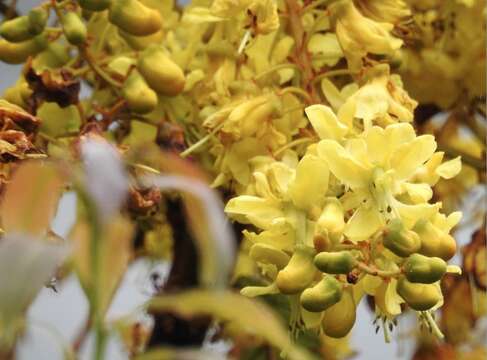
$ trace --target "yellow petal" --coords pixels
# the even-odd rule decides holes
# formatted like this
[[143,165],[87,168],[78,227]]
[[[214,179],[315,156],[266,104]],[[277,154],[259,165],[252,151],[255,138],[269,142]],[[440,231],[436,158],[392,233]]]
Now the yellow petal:
[[461,170],[461,157],[459,156],[443,163],[437,167],[435,173],[443,178],[448,179],[450,179],[456,176]]
[[365,206],[361,206],[361,207],[357,209],[347,223],[345,228],[344,233],[350,240],[354,241],[360,241],[368,239],[371,236],[381,227],[383,222],[381,218],[378,210],[374,207],[366,208]]
[[396,201],[394,205],[397,210],[404,224],[407,229],[411,229],[415,225],[418,220],[423,219],[428,220],[432,218],[438,212],[440,205],[439,203],[433,204],[429,204],[407,205]]
[[334,176],[347,185],[351,187],[366,187],[370,183],[371,175],[371,169],[360,163],[355,159],[339,144],[335,141],[327,140],[323,140],[318,143],[317,149],[319,156],[323,158],[328,164],[330,170]]
[[305,155],[297,165],[295,177],[289,186],[288,194],[296,206],[305,210],[309,209],[314,205],[318,205],[323,200],[328,188],[329,170],[327,163],[317,156],[309,155]]
[[427,184],[422,183],[420,184],[409,183],[405,182],[407,183],[403,183],[403,187],[410,197],[413,202],[417,204],[417,203],[421,203],[428,202],[432,198],[433,194],[431,187]]
[[407,179],[411,177],[418,168],[431,158],[435,151],[437,146],[434,137],[431,135],[422,135],[410,142],[402,145],[392,154],[390,161],[391,168],[395,169],[395,174],[398,179]]
[[260,198],[255,196],[243,195],[231,199],[227,204],[224,211],[232,218],[243,223],[250,223],[262,229],[267,229],[271,227],[273,221],[278,218],[283,217],[283,213],[279,206],[279,204],[272,200]]
[[320,138],[321,139],[327,139],[340,140],[347,133],[348,129],[345,125],[340,122],[330,107],[323,105],[317,104],[305,108],[305,112],[313,127]]

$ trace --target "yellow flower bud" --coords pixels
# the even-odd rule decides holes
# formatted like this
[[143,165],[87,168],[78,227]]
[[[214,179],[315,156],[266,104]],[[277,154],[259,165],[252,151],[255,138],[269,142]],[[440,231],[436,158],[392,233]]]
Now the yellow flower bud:
[[141,114],[148,113],[154,110],[158,102],[157,94],[150,88],[139,73],[135,70],[133,70],[125,82],[122,91],[123,98],[124,96],[130,109],[135,112]]
[[335,338],[340,338],[346,336],[352,329],[356,319],[356,306],[351,288],[345,290],[339,302],[330,307],[324,312],[322,322],[322,329],[326,335]]
[[325,275],[322,280],[312,287],[304,290],[300,297],[300,302],[304,309],[311,312],[321,312],[340,301],[342,297],[342,287],[339,281],[332,276],[328,275]]
[[126,41],[129,46],[135,50],[143,50],[152,44],[161,43],[163,38],[164,32],[160,30],[152,34],[145,36],[135,36],[128,33],[119,28],[118,31],[119,35]]
[[314,263],[317,268],[321,271],[325,273],[332,274],[347,274],[355,267],[356,261],[354,257],[350,251],[339,251],[335,252],[322,252],[316,255],[314,259]]
[[400,278],[397,285],[397,290],[398,294],[402,297],[411,308],[418,311],[425,311],[430,309],[438,303],[442,298],[442,294],[440,288],[435,284],[429,284],[413,283],[409,281],[405,278]]
[[255,243],[250,249],[249,254],[251,258],[257,262],[260,262],[266,264],[271,264],[276,266],[280,270],[284,268],[289,262],[290,258],[286,253],[270,245],[265,244],[261,243]]
[[387,226],[383,240],[383,245],[388,249],[398,256],[402,257],[406,257],[413,253],[417,252],[420,249],[421,243],[419,236],[413,231],[405,229],[400,219],[392,219]]
[[297,246],[288,264],[278,274],[276,278],[276,283],[282,294],[295,294],[300,292],[309,286],[315,277],[316,269],[313,263],[313,258],[315,254],[314,249],[304,246]]
[[335,198],[328,198],[326,202],[322,212],[317,221],[316,226],[316,230],[317,235],[327,236],[331,242],[335,242],[339,241],[345,227],[344,214],[343,206],[339,200]]
[[421,243],[421,247],[418,252],[421,254],[432,257],[438,257],[446,261],[450,259],[455,255],[457,246],[454,238],[434,225],[429,221],[421,220],[414,226],[413,230],[419,235]]
[[447,268],[446,262],[437,257],[429,257],[418,254],[412,254],[406,261],[404,265],[405,273],[406,277],[410,282],[415,283],[421,283],[430,284],[440,280],[445,273]]
[[47,38],[45,34],[41,34],[32,39],[21,42],[15,43],[9,42],[3,39],[0,39],[0,60],[7,63],[12,64],[19,64],[25,62],[29,56],[35,55],[37,53],[43,50],[47,47],[48,43]]
[[10,42],[20,42],[31,39],[35,36],[40,34],[44,29],[47,21],[48,15],[46,10],[41,8],[34,8],[26,16],[20,16],[2,23],[0,27],[0,35]]
[[168,57],[160,46],[154,45],[155,46],[150,46],[143,51],[138,61],[138,69],[149,85],[153,89],[160,94],[168,96],[174,96],[183,91],[185,82],[185,77],[181,68]]
[[146,36],[154,33],[160,30],[162,26],[162,19],[160,13],[156,10],[146,6],[137,0],[117,0],[112,3],[109,10],[109,21],[123,30],[133,35],[140,36]]

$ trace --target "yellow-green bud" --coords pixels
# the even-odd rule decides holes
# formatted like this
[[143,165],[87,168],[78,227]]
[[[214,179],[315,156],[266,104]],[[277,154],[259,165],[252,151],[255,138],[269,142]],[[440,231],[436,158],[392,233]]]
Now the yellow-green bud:
[[146,6],[137,0],[117,0],[112,3],[109,9],[109,21],[123,30],[130,34],[138,36],[146,36],[154,33],[160,30],[162,26],[162,19],[160,13],[156,10]]
[[112,1],[110,0],[78,0],[79,5],[84,9],[86,10],[93,11],[102,11],[106,9],[110,6]]
[[0,61],[2,61],[11,64],[18,64],[22,63],[26,61],[28,57],[34,55],[43,50],[48,46],[47,36],[43,33],[43,34],[37,36],[32,39],[21,42],[15,43],[9,42],[3,39],[0,39]]
[[27,14],[29,15],[22,16],[3,22],[0,27],[0,35],[10,42],[22,42],[31,39],[35,36],[40,34],[44,30],[48,16],[47,10],[40,8],[34,8]]
[[154,45],[145,49],[142,53],[138,61],[138,69],[151,88],[153,88],[157,93],[168,96],[174,96],[180,93],[184,89],[185,77],[181,68],[168,57],[160,46]]
[[295,294],[300,292],[309,286],[315,277],[316,269],[313,263],[313,258],[315,254],[314,249],[304,246],[297,246],[289,262],[278,274],[276,278],[276,284],[282,294]]
[[74,12],[68,12],[63,16],[62,21],[63,30],[67,40],[71,44],[76,46],[80,45],[86,41],[87,35],[87,30],[86,26],[78,14]]
[[154,110],[158,102],[157,94],[149,87],[141,75],[135,70],[133,70],[124,83],[122,90],[122,95],[126,100],[129,107],[134,112],[142,114],[148,113]]
[[118,31],[119,35],[126,41],[129,46],[135,50],[143,50],[149,46],[153,44],[157,44],[162,42],[163,36],[164,34],[162,30],[160,30],[152,34],[145,36],[135,36],[128,33],[119,28]]
[[321,271],[325,273],[332,274],[347,274],[355,267],[356,261],[354,257],[350,251],[338,251],[336,252],[321,252],[315,256],[314,261],[315,266]]
[[387,226],[383,240],[383,245],[388,249],[398,256],[402,257],[406,257],[416,252],[420,249],[421,243],[419,236],[413,231],[405,229],[400,219],[392,219]]
[[290,256],[284,252],[270,245],[261,243],[256,243],[250,248],[249,255],[254,261],[266,264],[271,264],[276,266],[280,270],[284,268],[288,264],[290,260]]
[[406,261],[404,265],[404,269],[406,277],[410,282],[415,283],[419,283],[430,284],[440,280],[445,273],[447,268],[445,261],[440,258],[436,257],[429,257],[418,254],[412,254]]
[[340,301],[327,309],[323,314],[322,325],[323,332],[328,336],[335,338],[341,338],[347,335],[353,327],[356,319],[356,306],[351,288],[344,291]]
[[46,26],[49,16],[49,12],[46,8],[38,7],[30,10],[28,14],[29,24],[29,29],[31,34],[36,35],[42,33]]
[[323,279],[314,286],[303,291],[300,297],[300,301],[303,308],[311,312],[320,312],[325,310],[340,301],[342,294],[342,286],[339,281],[332,276],[328,275],[324,275]]
[[414,226],[413,230],[420,236],[421,246],[418,252],[424,255],[434,257],[439,257],[446,261],[450,259],[455,255],[457,246],[454,238],[447,233],[439,229],[429,221],[425,220],[421,220]]
[[397,289],[398,294],[402,297],[411,308],[418,311],[425,311],[430,309],[438,303],[442,298],[441,290],[434,284],[429,284],[413,283],[409,281],[404,277],[398,280]]

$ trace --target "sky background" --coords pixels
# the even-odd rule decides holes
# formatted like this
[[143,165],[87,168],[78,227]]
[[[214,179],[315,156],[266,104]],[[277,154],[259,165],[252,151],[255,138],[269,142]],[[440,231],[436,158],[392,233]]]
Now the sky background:
[[[88,309],[87,302],[77,280],[73,276],[58,285],[58,294],[49,289],[43,289],[29,310],[28,314],[31,325],[25,337],[18,346],[17,355],[18,360],[52,360],[63,359],[60,343],[71,343],[82,326],[86,317]],[[381,332],[375,334],[372,315],[366,308],[366,304],[363,300],[358,309],[357,320],[352,335],[352,346],[359,352],[355,359],[362,360],[389,359],[410,359],[413,348],[413,343],[410,336],[402,336],[400,341],[395,340],[389,344],[385,344]],[[126,314],[134,310],[148,299],[149,282],[148,277],[153,269],[153,265],[139,261],[132,265],[127,273],[108,313],[108,318],[112,319]],[[58,214],[53,223],[53,231],[65,237],[74,221],[74,216],[76,201],[75,195],[71,193],[64,196],[59,207]],[[14,66],[0,63],[0,94],[7,87],[15,82],[20,72],[21,66]],[[111,339],[106,359],[115,360],[122,360],[126,358],[117,339]],[[414,325],[414,317],[410,316],[400,320],[399,331],[395,330],[395,335],[409,332]],[[23,13],[38,1],[18,0],[18,9]],[[91,338],[81,352],[81,359],[91,359]],[[164,265],[157,267],[164,273]]]

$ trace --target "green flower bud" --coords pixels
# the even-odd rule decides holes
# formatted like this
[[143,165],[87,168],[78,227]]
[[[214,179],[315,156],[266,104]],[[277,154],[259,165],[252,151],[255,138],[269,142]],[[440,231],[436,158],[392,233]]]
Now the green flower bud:
[[340,251],[336,252],[321,252],[315,256],[314,261],[315,266],[321,271],[325,273],[332,274],[346,274],[350,272],[355,266],[356,262],[354,257],[350,251]]
[[167,56],[161,47],[155,45],[149,47],[142,52],[138,62],[138,68],[142,75],[151,87],[160,94],[168,96],[174,96],[180,93],[184,89],[185,77],[182,69]]
[[388,249],[398,256],[402,257],[406,257],[413,253],[417,252],[420,249],[421,243],[419,236],[413,231],[405,229],[400,219],[394,219],[389,222],[386,230],[385,235],[383,239],[383,245]]
[[328,275],[324,275],[323,279],[314,286],[303,291],[300,297],[300,301],[303,308],[311,312],[320,312],[325,310],[335,304],[339,302],[342,297],[342,287],[339,281],[332,276]]
[[47,36],[43,33],[43,34],[37,36],[32,39],[21,42],[15,43],[9,42],[3,39],[0,39],[0,61],[2,61],[11,64],[19,64],[25,62],[29,56],[35,55],[37,53],[45,49],[48,45]]
[[347,335],[353,327],[356,319],[356,306],[351,288],[344,291],[340,301],[328,308],[323,314],[322,325],[323,332],[328,336],[335,338],[341,338]]
[[309,286],[315,277],[316,269],[313,263],[313,258],[315,254],[314,249],[304,246],[297,246],[289,262],[278,274],[276,278],[276,283],[282,294],[295,294],[300,292]]
[[63,30],[67,40],[71,44],[76,46],[80,45],[86,41],[87,35],[87,30],[86,26],[78,14],[74,12],[68,12],[63,16],[62,21]]
[[250,248],[249,255],[254,261],[259,262],[266,264],[272,264],[276,266],[280,270],[284,268],[290,261],[290,257],[284,252],[270,245],[265,244],[261,243],[256,243]]
[[438,303],[442,299],[442,295],[441,291],[437,285],[433,284],[429,284],[413,283],[409,281],[404,277],[398,280],[397,289],[398,294],[402,297],[411,308],[418,311],[425,311],[430,309]]
[[31,39],[42,32],[47,22],[48,14],[46,10],[41,8],[35,8],[30,11],[28,15],[22,16],[3,22],[0,27],[0,35],[8,41],[17,43]]
[[154,33],[160,30],[162,26],[162,19],[160,13],[156,10],[146,6],[137,0],[117,0],[112,3],[109,10],[109,21],[118,27],[130,34],[138,36],[146,36]]
[[430,284],[440,280],[445,273],[447,268],[446,262],[440,258],[436,257],[429,257],[418,254],[412,254],[406,261],[404,265],[405,273],[406,277],[410,282],[415,283],[419,283]]
[[106,9],[110,6],[112,1],[110,0],[78,0],[79,5],[85,10],[94,11],[102,11]]
[[129,107],[134,112],[142,114],[148,113],[154,110],[158,102],[157,94],[149,87],[141,75],[135,70],[133,70],[126,80],[122,89],[122,95],[126,100]]
[[452,258],[455,254],[457,248],[455,240],[452,236],[445,232],[440,230],[429,221],[425,220],[421,220],[414,226],[413,230],[419,235],[421,243],[421,247],[418,252],[424,255],[432,257],[439,257],[446,261]]

